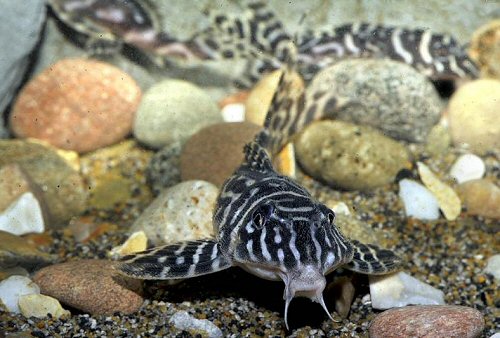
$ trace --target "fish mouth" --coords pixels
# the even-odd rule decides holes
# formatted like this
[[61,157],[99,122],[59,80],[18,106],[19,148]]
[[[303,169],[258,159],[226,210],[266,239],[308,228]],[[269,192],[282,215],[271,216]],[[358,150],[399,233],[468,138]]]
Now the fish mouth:
[[288,331],[289,327],[287,317],[288,309],[292,299],[296,297],[305,297],[310,299],[314,302],[319,303],[325,311],[330,319],[333,320],[332,316],[327,308],[323,298],[323,294],[326,284],[325,276],[317,269],[319,268],[309,265],[305,265],[293,271],[285,273],[280,273],[281,278],[285,284],[284,296],[285,304],[285,312],[284,310],[285,324]]

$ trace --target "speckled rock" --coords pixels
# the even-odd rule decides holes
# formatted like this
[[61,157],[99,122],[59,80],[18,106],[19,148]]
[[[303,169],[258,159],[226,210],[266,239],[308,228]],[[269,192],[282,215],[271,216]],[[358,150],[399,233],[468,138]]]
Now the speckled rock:
[[17,140],[4,140],[0,142],[0,166],[7,164],[17,163],[33,180],[42,190],[42,198],[46,204],[51,222],[45,225],[49,228],[57,227],[61,225],[70,218],[83,212],[86,208],[87,196],[87,190],[79,173],[72,168],[65,159],[60,156],[54,149],[41,144],[27,141]]
[[240,123],[222,123],[209,126],[199,131],[188,140],[182,150],[180,160],[181,176],[182,180],[204,180],[219,186],[237,169],[242,162],[244,157],[243,150],[244,145],[253,140],[255,135],[260,131],[261,127],[248,122],[242,122]]
[[[270,104],[275,92],[282,73],[282,70],[276,70],[269,74],[263,76],[250,92],[245,104],[245,120],[257,125],[262,126],[268,111]],[[293,85],[299,89],[305,87],[302,78],[295,72],[293,80]]]
[[29,268],[46,265],[56,260],[56,257],[41,251],[34,245],[30,243],[24,238],[0,230],[0,267],[3,268],[18,266]]
[[441,305],[439,306],[413,306],[388,310],[377,316],[370,325],[369,332],[371,338],[396,338],[413,337],[446,338],[450,337],[471,338],[480,337],[484,326],[484,322],[483,315],[477,310],[469,307],[450,305]]
[[460,185],[458,191],[467,209],[467,213],[474,215],[479,215],[490,218],[500,219],[500,187],[488,179],[480,179],[478,180],[474,180],[468,181]]
[[180,156],[182,148],[182,143],[178,141],[167,145],[159,151],[153,155],[146,169],[146,174],[147,182],[156,197],[164,189],[179,183],[181,181],[180,166]]
[[479,65],[482,77],[490,77],[500,79],[500,18],[487,23],[479,28],[474,32],[470,42],[469,53],[470,57]]
[[222,121],[222,116],[216,103],[210,96],[201,89],[193,84],[179,80],[164,80],[148,89],[145,93],[136,115],[133,129],[135,137],[140,141],[149,146],[155,148],[159,148],[176,141],[184,141],[190,136],[205,126]]
[[28,295],[24,295],[20,297],[18,302],[21,313],[26,317],[30,317],[45,318],[49,314],[54,318],[59,318],[63,316],[70,316],[70,311],[63,309],[61,305],[58,300],[49,296],[38,294],[30,294]]
[[489,150],[500,149],[500,113],[500,81],[491,79],[481,79],[467,83],[459,88],[450,99],[448,113],[450,126],[453,142],[457,145],[467,144],[473,152],[482,154]]
[[339,62],[317,74],[307,89],[308,96],[312,96],[316,93],[323,92],[336,95],[343,107],[336,112],[326,109],[325,113],[337,119],[353,122],[359,124],[372,126],[380,130],[386,135],[395,138],[415,142],[424,142],[431,129],[439,120],[442,104],[432,83],[423,75],[411,67],[403,63],[390,60],[371,59],[353,59]]
[[155,245],[178,242],[184,240],[191,240],[212,237],[214,237],[212,219],[213,209],[218,193],[218,189],[212,183],[201,181],[187,181],[176,185],[163,191],[146,209],[136,220],[132,226],[131,231],[138,231],[143,230],[146,234],[149,240]]
[[140,294],[141,282],[121,276],[113,267],[114,262],[102,260],[76,260],[43,268],[36,273],[33,279],[40,287],[41,293],[56,298],[61,302],[77,309],[93,314],[111,314],[116,312],[131,313],[137,311],[144,301]]
[[399,170],[408,166],[409,157],[405,147],[393,140],[383,135],[378,131],[366,126],[359,126],[340,121],[321,121],[312,124],[303,132],[295,143],[297,158],[299,162],[308,174],[333,186],[351,190],[368,190],[391,182]]
[[141,90],[131,77],[119,69],[109,64],[89,59],[65,59],[56,63],[31,80],[22,90],[15,103],[10,119],[10,125],[14,134],[20,137],[31,137],[45,140],[57,147],[82,152],[90,151],[116,142],[124,138],[131,131],[133,118],[141,97]]

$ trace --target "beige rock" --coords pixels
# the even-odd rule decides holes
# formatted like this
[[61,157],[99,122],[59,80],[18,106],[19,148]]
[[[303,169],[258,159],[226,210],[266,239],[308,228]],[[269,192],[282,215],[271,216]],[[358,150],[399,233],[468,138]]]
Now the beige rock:
[[121,245],[113,248],[110,252],[111,256],[122,256],[139,252],[143,251],[147,249],[147,237],[144,231],[138,231],[131,234],[127,240]]
[[474,61],[479,65],[482,77],[490,77],[500,79],[500,18],[487,23],[476,30],[473,35],[470,43],[469,54]]
[[273,164],[277,171],[282,174],[290,177],[295,178],[297,169],[296,170],[295,151],[295,147],[293,143],[288,143],[273,159]]
[[438,202],[440,208],[445,216],[447,220],[454,220],[460,215],[461,207],[461,203],[460,199],[454,190],[449,186],[438,179],[435,175],[425,164],[421,162],[417,162],[418,170],[420,176],[422,180],[425,185],[432,193],[436,198]]
[[[283,70],[277,70],[264,76],[254,87],[251,91],[245,103],[245,119],[250,122],[262,126],[268,111],[271,102],[279,82]],[[295,72],[293,81],[293,85],[299,88],[303,88],[304,84],[302,78]]]
[[30,294],[28,295],[24,295],[19,298],[19,307],[22,314],[26,317],[30,317],[43,318],[50,314],[55,318],[59,318],[63,316],[69,316],[70,312],[62,307],[58,300],[49,296],[44,295],[40,294]]
[[463,200],[469,214],[475,215],[479,215],[490,218],[500,219],[500,188],[494,183],[487,179],[479,179],[477,180],[467,181],[459,186],[459,193]]
[[329,298],[335,299],[335,309],[338,314],[343,318],[347,318],[350,310],[353,299],[354,299],[355,289],[350,278],[344,276],[334,280],[334,282],[330,283],[327,287],[326,292]]
[[453,142],[457,145],[467,144],[471,151],[482,154],[489,150],[500,149],[500,106],[500,81],[491,79],[482,79],[470,82],[460,87],[453,95],[449,103],[449,121]]

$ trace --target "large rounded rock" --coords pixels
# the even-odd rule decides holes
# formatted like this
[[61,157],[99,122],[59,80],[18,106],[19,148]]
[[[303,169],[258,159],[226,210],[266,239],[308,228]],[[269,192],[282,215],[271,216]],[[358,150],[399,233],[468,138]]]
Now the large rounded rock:
[[46,204],[51,223],[45,225],[49,228],[61,225],[73,216],[81,214],[85,210],[87,200],[88,192],[85,188],[84,183],[78,172],[63,158],[53,148],[37,143],[18,140],[2,140],[0,144],[0,167],[6,164],[17,163],[22,170],[27,173],[36,185],[41,188],[41,198]]
[[116,312],[131,313],[137,311],[143,303],[143,299],[140,294],[142,286],[140,281],[124,277],[114,270],[112,261],[98,260],[80,260],[49,266],[38,271],[34,277],[34,281],[39,285],[41,293],[53,297],[70,306],[88,313],[96,315],[100,314],[109,315]]
[[480,337],[484,326],[484,322],[483,315],[478,310],[463,306],[441,305],[433,306],[411,306],[400,308],[391,309],[382,313],[375,318],[370,325],[369,332],[371,338],[393,338],[416,337],[431,337],[435,338],[446,337],[456,337],[471,338]]
[[415,142],[424,142],[431,129],[439,120],[442,104],[434,87],[427,78],[408,65],[399,62],[388,60],[379,60],[358,59],[343,61],[325,69],[316,75],[307,90],[307,96],[313,98],[323,94],[336,97],[341,109],[334,109],[326,100],[324,109],[326,114],[337,119],[374,127],[381,130],[385,134],[393,138]]
[[47,69],[33,79],[23,88],[16,101],[10,119],[10,123],[13,133],[19,137],[32,137],[44,140],[59,148],[85,152],[112,144],[124,138],[131,130],[133,118],[141,97],[141,90],[131,77],[119,69],[109,64],[93,60],[83,59],[66,59],[58,62]]
[[131,232],[144,231],[149,240],[155,245],[169,244],[186,240],[193,240],[212,237],[214,236],[212,218],[214,205],[219,191],[213,184],[202,181],[187,181],[176,185],[163,191],[146,209],[136,220],[132,226]]
[[299,162],[308,174],[333,186],[351,190],[368,190],[391,182],[400,170],[408,166],[409,156],[404,146],[369,127],[359,126],[340,121],[321,121],[312,124],[302,133],[296,143],[296,152]]
[[500,187],[493,182],[487,179],[478,179],[474,180],[468,181],[460,185],[458,190],[467,208],[467,213],[473,215],[478,215],[489,218],[500,219]]
[[180,159],[181,176],[182,180],[204,180],[219,186],[237,169],[244,159],[243,148],[245,144],[252,141],[257,133],[261,130],[261,127],[249,122],[242,122],[240,123],[221,123],[204,128],[190,138],[183,148]]
[[456,145],[469,144],[471,151],[482,154],[490,150],[500,149],[500,80],[480,79],[466,84],[459,88],[451,98],[448,108],[450,128],[453,140]]
[[137,112],[134,124],[134,134],[137,139],[149,146],[155,148],[159,148],[176,141],[184,141],[190,136],[205,126],[222,121],[222,116],[216,103],[208,94],[198,87],[185,81],[177,80],[164,80],[148,89],[145,94]]

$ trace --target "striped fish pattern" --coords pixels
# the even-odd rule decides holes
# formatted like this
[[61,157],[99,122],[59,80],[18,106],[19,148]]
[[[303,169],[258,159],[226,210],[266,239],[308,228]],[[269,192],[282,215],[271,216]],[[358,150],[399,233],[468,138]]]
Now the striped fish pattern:
[[286,53],[288,61],[271,104],[263,130],[256,135],[255,141],[245,145],[245,161],[224,184],[216,202],[213,219],[215,238],[181,243],[151,249],[145,252],[123,257],[117,268],[128,276],[145,279],[166,279],[189,278],[219,271],[236,265],[264,279],[283,281],[285,285],[285,323],[288,328],[287,314],[290,302],[295,297],[306,297],[320,304],[331,319],[322,296],[326,283],[325,275],[340,267],[367,274],[386,274],[399,268],[401,260],[391,251],[349,240],[340,231],[336,225],[334,212],[312,197],[307,190],[291,179],[276,172],[270,158],[302,128],[313,120],[314,116],[306,114],[307,100],[303,89],[292,87],[292,78],[297,56],[294,46],[290,44]]

